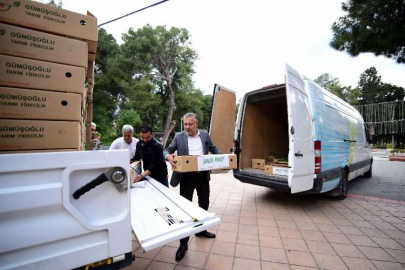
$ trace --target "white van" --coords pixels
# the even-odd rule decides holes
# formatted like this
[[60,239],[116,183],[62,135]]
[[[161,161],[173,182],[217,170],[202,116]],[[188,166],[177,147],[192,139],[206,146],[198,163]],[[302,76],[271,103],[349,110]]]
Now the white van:
[[[210,126],[210,131],[214,142],[221,146],[223,151],[229,152],[231,148],[238,157],[238,167],[234,172],[234,176],[242,182],[268,187],[278,190],[294,193],[324,193],[329,191],[343,200],[347,195],[347,182],[362,174],[371,178],[373,161],[369,143],[366,139],[364,122],[360,113],[349,104],[300,74],[286,64],[285,73],[286,84],[271,85],[245,94],[240,104],[232,143],[232,135],[227,130],[232,129],[234,119],[234,109],[236,98],[235,93],[218,85],[215,86],[214,93],[213,109]],[[268,174],[264,170],[252,168],[252,159],[270,157],[289,158],[284,169],[285,175]]]

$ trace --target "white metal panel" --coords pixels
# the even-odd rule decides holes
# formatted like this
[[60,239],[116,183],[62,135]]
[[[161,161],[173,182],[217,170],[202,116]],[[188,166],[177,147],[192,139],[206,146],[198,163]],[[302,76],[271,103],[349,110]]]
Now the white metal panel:
[[120,192],[109,182],[104,183],[84,195],[78,200],[72,199],[72,193],[79,187],[89,182],[102,173],[113,167],[122,167],[128,173],[128,150],[119,151],[100,151],[17,154],[0,155],[0,269],[18,268],[25,269],[71,269],[111,257],[118,256],[132,251],[129,192]]
[[[131,188],[131,222],[133,230],[143,250],[148,251],[188,236],[218,225],[221,220],[212,213],[209,213],[153,179],[147,176],[147,180],[144,188]],[[194,222],[192,218],[196,218],[198,221]]]
[[312,118],[309,106],[309,99],[308,94],[305,88],[305,84],[299,73],[286,64],[285,76],[286,80],[288,114],[289,124],[289,139],[290,143],[289,156],[289,165],[291,168],[288,178],[288,182],[291,189],[291,193],[295,193],[310,190],[313,186],[314,162],[314,144],[313,125]]

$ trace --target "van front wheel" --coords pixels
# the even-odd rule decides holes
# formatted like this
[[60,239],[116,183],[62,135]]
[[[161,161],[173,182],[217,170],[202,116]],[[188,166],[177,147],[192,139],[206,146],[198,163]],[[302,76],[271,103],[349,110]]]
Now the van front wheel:
[[343,170],[342,175],[340,186],[340,192],[338,196],[338,197],[340,200],[344,200],[347,196],[348,190],[348,175],[346,170]]

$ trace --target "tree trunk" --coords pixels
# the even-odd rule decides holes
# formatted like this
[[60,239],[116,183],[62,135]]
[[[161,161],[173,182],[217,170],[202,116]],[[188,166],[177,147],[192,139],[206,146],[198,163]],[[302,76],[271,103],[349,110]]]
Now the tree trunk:
[[170,77],[167,81],[170,95],[169,110],[166,118],[163,136],[163,148],[165,148],[169,136],[175,126],[176,121],[172,121],[173,114],[175,102],[175,96],[173,90],[171,86],[171,82]]

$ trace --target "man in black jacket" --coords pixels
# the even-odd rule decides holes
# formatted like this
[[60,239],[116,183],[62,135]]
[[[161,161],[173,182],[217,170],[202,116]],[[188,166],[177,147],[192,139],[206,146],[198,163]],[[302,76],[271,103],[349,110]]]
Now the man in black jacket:
[[166,162],[163,156],[163,147],[157,140],[153,138],[152,129],[149,125],[144,125],[141,129],[140,135],[140,140],[136,146],[136,152],[134,158],[130,161],[137,161],[142,160],[144,172],[138,175],[134,182],[140,181],[143,177],[148,176],[153,178],[162,184],[168,187],[168,172]]

